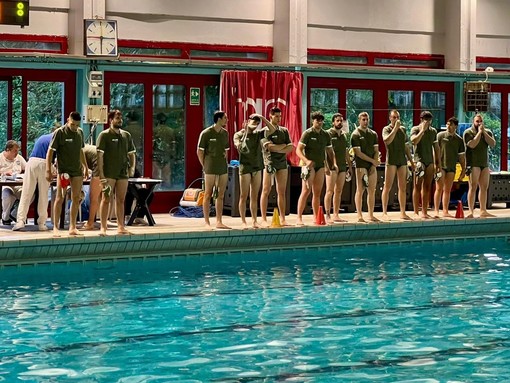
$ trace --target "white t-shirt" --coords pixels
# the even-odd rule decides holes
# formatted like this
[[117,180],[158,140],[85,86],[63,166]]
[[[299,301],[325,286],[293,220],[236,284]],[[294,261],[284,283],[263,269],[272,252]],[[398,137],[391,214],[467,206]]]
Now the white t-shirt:
[[0,155],[0,174],[9,173],[13,174],[15,173],[19,174],[24,172],[26,164],[25,160],[22,156],[18,154],[15,159],[11,161],[6,158],[3,152]]

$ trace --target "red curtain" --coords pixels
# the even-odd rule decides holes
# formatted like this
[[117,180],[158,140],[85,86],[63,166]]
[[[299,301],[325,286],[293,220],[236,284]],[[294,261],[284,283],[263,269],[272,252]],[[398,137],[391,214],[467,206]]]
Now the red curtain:
[[[223,71],[221,75],[220,90],[220,109],[226,111],[228,118],[227,129],[231,138],[236,131],[241,129],[243,122],[253,113],[259,113],[269,119],[270,108],[277,107],[282,110],[282,118],[281,125],[288,128],[291,140],[296,146],[302,133],[302,88],[303,78],[301,73],[265,71]],[[294,151],[287,156],[292,165],[298,165],[299,160]],[[231,159],[237,157],[237,150],[230,150]]]

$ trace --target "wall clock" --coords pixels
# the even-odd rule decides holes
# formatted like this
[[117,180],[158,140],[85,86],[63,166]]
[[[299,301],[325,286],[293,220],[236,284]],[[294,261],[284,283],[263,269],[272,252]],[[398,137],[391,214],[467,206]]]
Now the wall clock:
[[85,44],[85,56],[101,56],[114,57],[118,56],[118,48],[117,25],[117,21],[98,19],[85,19],[85,26],[84,38]]

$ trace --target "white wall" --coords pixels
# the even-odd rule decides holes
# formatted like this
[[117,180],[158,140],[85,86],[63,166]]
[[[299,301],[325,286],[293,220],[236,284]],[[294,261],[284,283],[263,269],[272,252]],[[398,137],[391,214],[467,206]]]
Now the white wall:
[[273,46],[274,0],[238,0],[234,2],[227,0],[186,0],[154,0],[150,1],[130,0],[107,0],[106,7],[107,18],[118,19],[119,39],[129,39],[153,41],[181,42],[257,46]]
[[[120,39],[254,46],[272,46],[285,52],[285,47],[279,47],[275,10],[287,9],[293,1],[307,2],[307,20],[303,21],[307,28],[293,28],[306,34],[307,47],[320,49],[430,54],[444,54],[452,63],[459,49],[459,40],[455,30],[461,28],[457,19],[454,23],[450,15],[455,15],[455,7],[451,6],[453,0],[225,0],[31,0],[30,26],[24,28],[0,25],[0,33],[69,36],[71,40],[79,37],[69,20],[75,20],[70,9],[71,2],[80,1],[106,10],[106,17],[118,20]],[[476,3],[476,15],[473,25],[477,25],[473,56],[510,57],[510,24],[507,19],[510,14],[510,0],[470,0]],[[287,37],[281,41],[295,41]],[[289,23],[300,22],[290,18]],[[284,25],[282,31],[290,30]],[[83,27],[76,25],[76,31]]]
[[445,33],[444,22],[444,0],[309,0],[308,13],[309,17],[308,48],[387,52],[437,54],[443,54]]
[[477,56],[504,57],[510,57],[510,24],[509,20],[510,12],[510,0],[478,0],[477,7],[476,45]]

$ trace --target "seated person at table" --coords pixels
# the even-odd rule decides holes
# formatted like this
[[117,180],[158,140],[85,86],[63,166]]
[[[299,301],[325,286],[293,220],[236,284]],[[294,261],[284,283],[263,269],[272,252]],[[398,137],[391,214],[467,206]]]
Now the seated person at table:
[[[128,187],[125,199],[125,215],[127,222],[130,218],[133,206],[133,202],[135,201],[137,194],[142,200],[147,197],[147,194],[151,192],[140,184],[128,184]],[[148,222],[144,220],[144,213],[139,211],[136,217],[133,222],[134,225],[140,225],[147,226]],[[154,195],[152,192],[148,198],[147,203],[149,206],[153,199]],[[135,169],[134,177],[138,178],[142,176],[139,170]]]
[[[25,158],[18,154],[20,147],[18,143],[13,140],[9,140],[6,144],[5,149],[0,156],[0,173],[2,177],[12,177],[17,174],[24,172],[26,164]],[[2,221],[3,225],[10,225],[12,222],[11,211],[15,203],[21,196],[22,185],[17,186],[4,186],[2,189]]]

